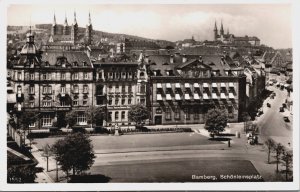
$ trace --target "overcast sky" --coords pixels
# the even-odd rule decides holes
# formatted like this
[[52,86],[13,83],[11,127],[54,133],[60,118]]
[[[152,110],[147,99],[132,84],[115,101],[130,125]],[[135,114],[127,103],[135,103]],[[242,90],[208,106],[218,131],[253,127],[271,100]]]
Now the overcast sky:
[[292,47],[291,8],[289,5],[278,4],[268,5],[261,4],[243,5],[183,5],[154,5],[98,5],[70,4],[66,5],[62,4],[56,5],[51,4],[45,5],[35,5],[11,5],[8,9],[8,25],[29,25],[31,19],[31,24],[48,23],[52,23],[53,19],[53,12],[56,14],[57,23],[62,24],[66,15],[70,26],[73,22],[74,9],[76,12],[78,25],[84,28],[88,21],[88,12],[90,11],[92,19],[93,29],[98,30],[115,33],[121,33],[157,39],[163,39],[173,41],[181,40],[193,37],[197,40],[212,40],[215,19],[219,28],[222,19],[225,31],[229,28],[229,32],[237,36],[256,36],[261,39],[261,43],[278,48],[285,48]]

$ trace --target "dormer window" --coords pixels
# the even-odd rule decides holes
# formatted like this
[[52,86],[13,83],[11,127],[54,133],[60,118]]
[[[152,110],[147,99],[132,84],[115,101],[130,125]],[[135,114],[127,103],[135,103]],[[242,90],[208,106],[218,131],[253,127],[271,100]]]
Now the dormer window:
[[74,61],[76,62],[73,62],[73,66],[76,67],[78,67],[78,62]]
[[88,66],[86,61],[83,61],[83,66]]

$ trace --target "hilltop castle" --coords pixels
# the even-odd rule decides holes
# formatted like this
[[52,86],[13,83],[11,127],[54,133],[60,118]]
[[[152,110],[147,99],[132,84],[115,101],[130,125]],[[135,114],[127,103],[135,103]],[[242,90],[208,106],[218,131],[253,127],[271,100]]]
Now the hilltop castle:
[[[51,35],[49,39],[50,44],[51,43],[54,42],[69,43],[74,44],[74,45],[80,42],[78,25],[77,23],[76,16],[76,12],[74,12],[74,21],[72,25],[70,27],[68,24],[67,17],[65,17],[65,21],[64,22],[63,27],[59,26],[56,22],[56,17],[54,13],[53,23],[51,29]],[[84,40],[86,44],[90,45],[92,42],[92,36],[93,28],[92,26],[90,12],[89,14],[89,20],[87,25],[86,26],[86,30],[84,36]]]
[[224,43],[225,44],[243,45],[245,45],[259,46],[260,44],[260,39],[254,36],[252,37],[248,37],[247,35],[243,37],[239,37],[235,36],[234,35],[229,33],[229,29],[227,29],[227,33],[225,34],[222,21],[221,20],[221,25],[219,33],[218,31],[217,24],[215,21],[214,31],[213,29],[214,35],[214,41],[220,41]]

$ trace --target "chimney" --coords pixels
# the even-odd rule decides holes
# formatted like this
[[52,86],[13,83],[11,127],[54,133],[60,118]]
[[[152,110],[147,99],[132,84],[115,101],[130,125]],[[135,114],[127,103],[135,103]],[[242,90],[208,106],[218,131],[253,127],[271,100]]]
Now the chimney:
[[187,62],[187,57],[185,53],[182,58],[182,62],[184,63]]
[[170,55],[170,62],[171,64],[174,63],[174,56],[172,55]]

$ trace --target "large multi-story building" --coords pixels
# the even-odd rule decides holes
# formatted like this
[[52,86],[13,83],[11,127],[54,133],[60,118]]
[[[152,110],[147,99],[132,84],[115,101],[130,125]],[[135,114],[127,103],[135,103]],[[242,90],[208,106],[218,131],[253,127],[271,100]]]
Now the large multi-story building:
[[173,55],[152,55],[147,58],[150,72],[150,87],[151,93],[150,95],[151,123],[156,124],[175,124],[204,123],[207,110],[212,107],[225,108],[228,112],[229,121],[238,121],[240,118],[240,111],[245,110],[245,95],[246,77],[243,73],[242,68],[237,67],[227,55],[185,55],[181,56],[177,54]]
[[130,125],[132,124],[128,119],[128,112],[131,106],[137,104],[146,105],[146,93],[147,83],[148,79],[146,71],[146,67],[141,61],[139,62],[130,60],[126,57],[116,57],[108,59],[104,59],[97,61],[93,64],[95,69],[95,99],[94,104],[100,106],[106,106],[108,114],[106,126],[111,126],[117,123],[119,126]]
[[42,53],[36,49],[34,42],[34,36],[30,32],[27,36],[27,41],[21,52],[18,60],[12,65],[11,74],[11,82],[16,94],[17,102],[16,108],[19,113],[24,113],[27,111],[35,111],[40,113],[40,121],[29,126],[32,128],[47,128],[52,127],[58,116],[72,110],[78,111],[77,124],[83,126],[87,124],[86,118],[84,113],[89,106],[93,105],[93,85],[93,70],[91,62],[84,52],[76,51],[46,51]]

